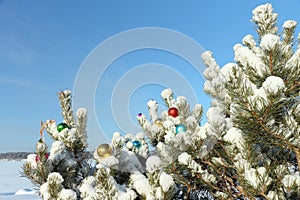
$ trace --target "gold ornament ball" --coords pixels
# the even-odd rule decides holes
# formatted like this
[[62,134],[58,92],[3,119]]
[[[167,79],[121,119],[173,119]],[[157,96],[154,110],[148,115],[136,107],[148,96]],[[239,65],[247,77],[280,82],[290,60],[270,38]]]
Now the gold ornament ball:
[[112,155],[112,147],[108,144],[104,144],[106,143],[99,145],[97,148],[97,153],[99,157],[104,158],[109,156]]
[[156,126],[161,127],[163,126],[163,121],[159,118],[155,120],[154,123]]

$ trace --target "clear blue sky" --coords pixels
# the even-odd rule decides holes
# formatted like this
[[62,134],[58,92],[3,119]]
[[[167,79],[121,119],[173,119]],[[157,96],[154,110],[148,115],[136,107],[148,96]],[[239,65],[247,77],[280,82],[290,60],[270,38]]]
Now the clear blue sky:
[[[1,94],[0,103],[1,112],[0,117],[0,152],[13,151],[31,151],[35,149],[35,143],[39,138],[40,120],[55,119],[58,123],[62,120],[57,96],[57,92],[63,89],[73,89],[75,78],[83,62],[95,47],[113,35],[135,28],[152,27],[160,27],[177,31],[193,39],[207,50],[211,50],[220,66],[233,61],[233,45],[240,42],[245,35],[250,33],[256,35],[251,22],[251,12],[256,6],[267,2],[272,3],[274,9],[279,15],[279,26],[287,19],[293,19],[300,22],[300,0],[283,0],[263,1],[259,0],[243,1],[238,0],[218,1],[173,1],[62,1],[33,1],[1,0],[0,5],[0,90]],[[137,130],[122,130],[118,127],[110,110],[112,91],[118,81],[132,69],[144,64],[157,63],[167,66],[178,71],[180,75],[189,81],[190,86],[196,93],[198,102],[208,109],[210,99],[203,94],[203,78],[183,59],[173,54],[155,49],[145,49],[131,52],[121,56],[110,65],[101,78],[95,96],[95,111],[107,138],[115,131],[136,133]],[[163,86],[156,84],[148,84],[138,89],[127,99],[121,99],[117,101],[119,106],[128,105],[129,114],[128,121],[136,124],[135,114],[139,112],[147,113],[147,101],[152,98],[160,102],[160,92]],[[106,141],[92,129],[89,132],[90,149],[94,149],[96,145]],[[171,80],[176,78],[171,72],[164,75],[166,79]],[[179,81],[167,87],[178,88],[183,84]],[[137,79],[149,78],[146,73]],[[49,137],[46,143],[51,144]]]

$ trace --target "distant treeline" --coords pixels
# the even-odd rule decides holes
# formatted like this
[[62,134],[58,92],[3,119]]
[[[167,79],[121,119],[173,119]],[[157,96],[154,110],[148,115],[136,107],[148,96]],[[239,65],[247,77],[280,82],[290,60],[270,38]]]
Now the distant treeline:
[[31,152],[9,152],[5,153],[0,153],[0,160],[19,160],[26,159],[28,154],[33,153]]
[[[6,153],[0,153],[0,160],[19,160],[26,159],[29,153],[30,154],[35,152],[8,152]],[[91,152],[87,152],[89,153],[89,157],[91,158],[93,157],[93,153]]]

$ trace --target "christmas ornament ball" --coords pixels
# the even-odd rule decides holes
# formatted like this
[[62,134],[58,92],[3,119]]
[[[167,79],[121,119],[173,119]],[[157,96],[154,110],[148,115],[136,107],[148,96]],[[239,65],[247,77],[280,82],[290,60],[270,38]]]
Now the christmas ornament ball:
[[40,161],[40,157],[38,156],[35,157],[36,162],[39,162]]
[[161,127],[163,126],[163,121],[159,118],[155,120],[154,123],[156,126]]
[[176,133],[185,132],[186,132],[186,126],[182,125],[184,124],[180,124],[176,126]]
[[105,143],[100,145],[97,147],[97,155],[102,158],[108,157],[108,156],[112,155],[112,147],[108,144]]
[[139,147],[140,149],[142,145],[140,141],[134,140],[136,141],[131,142],[133,143],[133,147],[134,146],[139,149]]
[[44,152],[47,148],[46,144],[44,143],[43,139],[40,139],[36,144],[36,152],[39,153]]
[[178,109],[174,107],[170,107],[172,108],[169,108],[168,113],[168,115],[174,117],[174,118],[178,116],[179,114],[178,113]]
[[59,123],[57,126],[57,131],[60,132],[66,128],[68,128],[68,125],[65,123]]

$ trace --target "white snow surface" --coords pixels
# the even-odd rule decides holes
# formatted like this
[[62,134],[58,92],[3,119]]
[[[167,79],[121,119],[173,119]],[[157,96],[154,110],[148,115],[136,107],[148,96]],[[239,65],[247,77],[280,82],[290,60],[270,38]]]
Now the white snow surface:
[[271,94],[275,94],[280,91],[284,89],[285,87],[284,81],[279,77],[275,76],[270,76],[263,82],[262,86],[266,92],[267,93]]
[[266,50],[270,51],[274,50],[277,45],[279,45],[280,41],[280,40],[279,36],[271,34],[267,34],[263,36],[260,43],[261,48]]
[[242,44],[237,44],[233,46],[235,58],[234,56],[235,63],[236,62],[238,63],[245,68],[248,66],[252,68],[260,77],[263,77],[264,75],[269,69],[265,67],[265,66],[262,60],[258,56],[257,54],[256,54],[251,50],[247,47],[240,45]]
[[242,41],[243,41],[243,44],[247,45],[248,47],[248,45],[253,48],[254,47],[256,46],[256,43],[253,36],[249,34],[245,36]]
[[33,185],[31,183],[27,178],[21,177],[20,173],[23,162],[24,161],[0,161],[0,199],[3,200],[41,200],[41,198],[37,195]]
[[290,29],[296,27],[297,23],[296,21],[292,20],[288,20],[284,22],[283,27],[284,28]]
[[300,186],[300,177],[299,172],[296,172],[296,173],[289,175],[285,175],[281,182],[285,185],[284,186],[288,188],[291,187],[295,184],[299,186]]
[[229,64],[225,64],[221,69],[221,72],[225,79],[228,81],[230,80],[230,77],[233,77],[233,69],[238,67],[237,66],[235,63],[227,63]]
[[243,149],[244,140],[242,136],[242,131],[240,129],[233,127],[232,128],[227,131],[227,132],[223,137],[224,140],[231,143],[235,145],[240,149]]
[[131,173],[130,179],[131,179],[133,183],[133,187],[135,188],[138,193],[146,196],[148,195],[148,196],[152,195],[150,194],[151,190],[151,187],[149,183],[149,182],[146,177],[143,177],[145,176],[139,173],[133,173],[132,175]]
[[78,118],[86,117],[87,113],[87,112],[86,108],[78,108],[76,112],[77,119]]
[[36,155],[37,154],[29,154],[27,157],[26,161],[28,164],[29,162],[32,168],[37,168]]
[[168,88],[168,89],[163,90],[161,93],[161,97],[165,99],[167,99],[171,96],[173,95],[173,91],[172,90]]
[[184,165],[188,165],[191,161],[192,160],[191,155],[187,154],[189,153],[184,152],[182,153],[178,156],[178,161],[179,163]]
[[163,173],[161,174],[159,182],[161,186],[163,191],[166,192],[170,191],[169,190],[174,184],[173,178],[168,174],[164,173],[166,172],[161,172]]
[[[248,99],[251,104],[251,106],[255,106],[257,110],[262,110],[266,105],[267,107],[268,102],[268,99],[265,91],[262,87],[258,89],[254,89],[254,95],[248,97]],[[254,109],[253,107],[252,109]]]
[[77,196],[76,197],[76,192],[72,191],[74,190],[66,189],[62,189],[61,193],[60,191],[59,199],[65,200],[69,200],[73,199],[71,200],[76,200]]
[[146,164],[146,169],[149,173],[153,173],[155,171],[160,169],[161,167],[161,159],[157,156],[151,156],[147,159]]
[[252,12],[253,16],[252,17],[252,21],[258,23],[269,23],[277,18],[278,14],[273,12],[273,9],[271,4],[269,3],[262,5],[256,7]]
[[56,141],[52,143],[52,145],[49,158],[50,159],[56,162],[58,162],[62,160],[66,157],[66,154],[64,153],[65,149],[65,146],[63,142],[61,141]]

